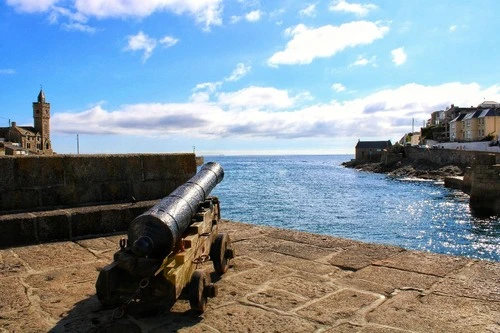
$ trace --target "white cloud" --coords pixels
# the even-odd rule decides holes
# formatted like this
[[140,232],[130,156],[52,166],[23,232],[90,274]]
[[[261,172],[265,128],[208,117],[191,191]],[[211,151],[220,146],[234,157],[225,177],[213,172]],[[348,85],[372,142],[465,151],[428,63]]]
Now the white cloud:
[[305,8],[299,11],[299,14],[302,16],[311,17],[315,17],[316,15],[316,8],[317,4],[310,4]]
[[282,64],[309,64],[316,58],[321,58],[330,57],[347,48],[362,45],[370,44],[374,41],[383,37],[389,31],[389,27],[367,21],[356,21],[336,26],[328,25],[317,28],[309,28],[302,24],[296,26],[285,30],[285,35],[292,38],[287,44],[285,50],[273,54],[268,60],[269,66],[276,66]]
[[44,12],[51,8],[55,4],[60,0],[6,0],[7,5],[13,6],[16,10],[23,12],[31,13],[38,12]]
[[449,31],[452,32],[456,31],[457,29],[457,25],[452,25],[449,27]]
[[255,22],[260,20],[262,13],[262,12],[258,10],[255,10],[250,12],[245,15],[246,20],[250,22]]
[[[377,137],[383,139],[398,139],[410,130],[412,119],[419,121],[428,119],[433,111],[443,109],[453,103],[459,106],[479,105],[485,95],[492,100],[500,100],[500,84],[484,88],[476,83],[464,84],[456,81],[439,85],[429,86],[413,83],[376,92],[366,96],[342,102],[319,103],[298,107],[297,96],[291,96],[288,91],[270,87],[259,87],[253,86],[236,91],[219,94],[219,101],[192,101],[184,103],[155,103],[127,105],[115,110],[107,110],[101,105],[94,106],[83,112],[77,113],[56,112],[52,117],[52,127],[55,133],[114,134],[169,137],[176,135],[196,136],[202,138],[240,137],[255,138],[343,138]],[[202,84],[203,87],[212,87],[212,84]]]
[[251,66],[248,66],[242,63],[238,63],[236,68],[233,71],[230,76],[225,79],[227,81],[236,81],[243,77],[251,70]]
[[397,66],[399,66],[403,64],[407,61],[407,55],[403,47],[401,47],[391,51],[392,59],[393,63]]
[[12,75],[16,73],[17,72],[13,69],[0,69],[0,75]]
[[347,1],[343,0],[339,0],[337,1],[333,1],[332,5],[328,8],[332,11],[344,12],[351,13],[355,14],[359,16],[365,16],[371,11],[378,8],[376,5],[369,3],[370,4],[348,3]]
[[143,61],[146,61],[151,55],[153,51],[156,47],[157,43],[156,39],[150,37],[145,34],[141,31],[137,34],[128,36],[128,44],[125,50],[136,51],[144,51],[143,57]]
[[343,84],[339,83],[334,83],[331,88],[336,92],[341,92],[346,90],[345,86]]
[[190,101],[195,102],[209,102],[212,97],[216,94],[218,89],[226,82],[232,82],[237,81],[246,75],[251,70],[251,66],[242,63],[238,63],[235,68],[230,75],[222,80],[214,82],[208,82],[197,84],[193,90],[193,93],[190,97]]
[[[205,30],[210,30],[211,26],[222,24],[222,4],[223,0],[150,0],[146,1],[142,0],[70,0],[66,1],[54,0],[7,0],[7,4],[22,12],[47,12],[51,13],[56,12],[62,8],[68,11],[75,11],[77,15],[81,15],[87,18],[90,17],[105,18],[114,17],[135,17],[141,18],[146,17],[156,12],[164,11],[168,11],[178,15],[188,14],[193,17],[197,23],[203,26]],[[60,7],[54,7],[57,3]]]
[[76,22],[72,22],[74,23],[65,23],[61,24],[61,26],[64,30],[71,31],[77,31],[89,33],[95,33],[97,29],[94,27],[80,23]]
[[76,9],[85,15],[101,18],[112,17],[147,17],[155,12],[164,11],[169,11],[178,15],[187,14],[193,16],[198,23],[203,24],[207,30],[213,25],[220,25],[222,22],[221,18],[222,8],[222,0],[153,0],[149,1],[137,0],[116,0],[112,1],[106,0],[74,0]]
[[278,109],[292,106],[294,102],[294,99],[290,97],[287,91],[278,89],[271,87],[260,87],[252,86],[235,92],[229,93],[220,93],[218,96],[218,102],[222,105],[226,105],[231,108],[252,109],[252,108],[261,109],[265,108]]
[[140,31],[137,35],[131,35],[127,36],[128,43],[124,50],[133,51],[143,51],[143,62],[145,62],[152,54],[158,43],[162,45],[166,48],[170,47],[176,44],[179,40],[170,36],[166,36],[159,40],[152,38]]
[[376,56],[373,56],[369,59],[364,56],[365,55],[360,55],[356,60],[351,66],[366,66],[370,64],[372,64],[372,66],[376,66],[375,62],[376,60]]
[[170,36],[166,36],[159,40],[159,43],[166,47],[166,48],[171,47],[178,43],[179,40]]
[[233,15],[232,17],[231,15],[230,22],[232,24],[234,24],[240,21],[241,20],[241,16],[237,16]]

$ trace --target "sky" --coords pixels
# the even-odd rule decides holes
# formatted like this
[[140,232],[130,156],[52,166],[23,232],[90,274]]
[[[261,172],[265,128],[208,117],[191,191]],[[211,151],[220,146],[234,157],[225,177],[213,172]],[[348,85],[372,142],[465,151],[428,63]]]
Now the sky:
[[398,140],[406,133],[419,129],[435,110],[443,110],[452,105],[475,106],[486,100],[500,101],[500,66],[498,51],[500,1],[412,0],[320,0],[314,1],[272,0],[0,0],[0,126],[7,127],[12,120],[19,126],[33,126],[33,106],[41,87],[51,107],[51,137],[53,150],[59,153],[150,153],[194,152],[198,155],[301,154],[353,154],[357,140]]

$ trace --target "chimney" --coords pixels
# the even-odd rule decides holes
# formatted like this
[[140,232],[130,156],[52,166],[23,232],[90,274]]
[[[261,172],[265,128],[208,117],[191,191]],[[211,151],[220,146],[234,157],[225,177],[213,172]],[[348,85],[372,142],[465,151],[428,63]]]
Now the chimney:
[[16,127],[16,125],[17,123],[13,121],[11,124],[12,127]]

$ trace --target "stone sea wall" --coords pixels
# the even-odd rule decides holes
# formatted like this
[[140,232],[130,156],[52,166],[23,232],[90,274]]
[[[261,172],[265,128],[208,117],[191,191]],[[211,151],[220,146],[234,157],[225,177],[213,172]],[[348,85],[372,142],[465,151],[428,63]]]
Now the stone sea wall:
[[0,214],[16,211],[25,211],[42,210],[58,207],[69,207],[137,201],[152,200],[162,198],[193,176],[196,172],[195,154],[121,154],[119,155],[66,155],[11,157],[6,156],[0,158],[0,169],[2,173],[0,180]]
[[[470,195],[470,205],[471,209],[477,212],[482,212],[486,215],[495,214],[500,214],[500,164],[497,164],[495,157],[496,156],[491,155],[487,156],[482,156],[477,158],[474,164],[466,174],[468,175],[468,183],[464,183],[465,189]],[[467,176],[463,178],[466,180]]]
[[0,248],[64,240],[72,240],[125,231],[132,220],[155,204],[157,200],[166,196],[196,173],[196,163],[194,154],[126,154],[121,155],[72,155],[5,157],[0,158],[0,169],[4,173],[0,179]]
[[447,165],[456,165],[464,167],[471,166],[473,165],[476,158],[489,155],[495,155],[496,163],[500,163],[500,153],[485,152],[447,149],[429,149],[413,147],[405,147],[404,152],[405,150],[406,157],[416,161],[423,160],[432,162],[432,163],[444,166]]
[[415,161],[429,161],[440,166],[449,165],[458,165],[466,168],[463,180],[452,178],[447,179],[445,183],[448,187],[458,188],[470,195],[470,206],[473,211],[480,215],[500,214],[500,153],[442,149],[426,149],[411,147],[406,147],[405,152],[407,157]]

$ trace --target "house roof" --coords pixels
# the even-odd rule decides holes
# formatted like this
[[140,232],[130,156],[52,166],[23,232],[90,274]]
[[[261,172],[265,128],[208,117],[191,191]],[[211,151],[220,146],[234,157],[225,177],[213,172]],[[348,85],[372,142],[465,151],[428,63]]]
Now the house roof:
[[485,101],[478,105],[480,106],[477,107],[487,107],[496,106],[500,106],[500,103],[499,103],[495,101]]
[[386,140],[388,141],[358,141],[358,142],[355,148],[367,148],[382,149],[393,146],[390,140]]
[[492,117],[496,115],[495,109],[493,108],[489,108],[491,109],[484,109],[478,117],[479,118],[488,117]]
[[484,110],[477,110],[474,112],[468,113],[463,119],[464,121],[469,120],[474,118],[478,118],[481,113]]
[[26,126],[21,126],[23,127],[18,126],[14,127],[23,135],[35,135],[37,133],[34,127]]
[[41,89],[39,93],[37,99],[39,104],[40,103],[45,103],[45,95],[42,89]]
[[463,119],[467,114],[465,113],[460,113],[457,117],[450,121],[451,122],[453,122],[462,121]]

